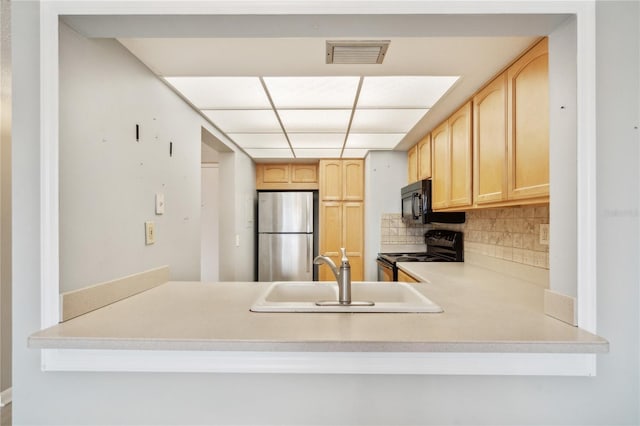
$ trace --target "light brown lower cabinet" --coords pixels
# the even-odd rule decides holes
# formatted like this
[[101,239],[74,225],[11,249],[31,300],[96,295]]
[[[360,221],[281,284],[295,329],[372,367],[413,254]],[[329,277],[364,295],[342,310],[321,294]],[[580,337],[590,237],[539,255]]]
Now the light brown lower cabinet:
[[[344,246],[351,266],[351,275],[352,281],[362,281],[364,276],[364,248],[363,244],[364,202],[357,202],[328,201],[330,202],[321,202],[320,209],[320,253],[331,258],[339,268],[341,259],[340,248]],[[335,277],[327,265],[320,265],[318,272],[319,281],[334,281]]]
[[401,282],[416,283],[421,282],[412,276],[408,274],[401,270],[398,270],[398,281]]

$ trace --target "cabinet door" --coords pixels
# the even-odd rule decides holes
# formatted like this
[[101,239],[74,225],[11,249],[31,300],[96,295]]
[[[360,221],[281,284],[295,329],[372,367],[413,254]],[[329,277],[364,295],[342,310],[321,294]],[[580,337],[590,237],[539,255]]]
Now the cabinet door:
[[313,164],[291,164],[291,183],[318,183],[317,165]]
[[417,148],[417,153],[418,173],[417,180],[427,179],[432,177],[431,145],[431,134],[428,134],[418,143]]
[[263,167],[263,183],[289,183],[289,164],[265,164]]
[[408,183],[412,183],[418,181],[418,146],[414,145],[407,153],[408,167]]
[[320,188],[320,195],[322,200],[337,201],[342,200],[342,164],[341,160],[320,160],[319,166]]
[[401,270],[398,270],[398,280],[399,282],[418,283],[419,281],[410,275]]
[[474,148],[473,156],[474,160],[474,203],[482,204],[507,200],[507,126],[506,122],[507,108],[507,77],[505,72],[494,80],[477,94],[473,99],[473,108],[474,118],[473,122],[474,136],[473,140]]
[[363,281],[364,245],[364,238],[363,234],[364,230],[364,211],[363,202],[344,202],[342,216],[343,220],[342,237],[343,243],[347,253],[351,267],[351,277],[353,281]]
[[359,201],[364,200],[364,160],[342,160],[342,171],[343,173],[342,178],[343,186],[342,199],[348,201]]
[[509,199],[517,199],[548,196],[549,192],[549,99],[547,39],[544,39],[525,54],[507,70],[508,80],[508,147]]
[[432,132],[432,151],[433,155],[432,162],[432,170],[433,174],[432,181],[432,209],[446,208],[448,204],[449,172],[449,140],[447,123],[445,121]]
[[[343,211],[341,202],[321,202],[320,209],[319,249],[320,253],[331,258],[335,262],[339,262],[340,258],[340,253],[339,248],[343,247],[342,236],[343,222],[342,215]],[[329,267],[325,265],[320,265],[318,271],[318,276],[320,281],[334,281],[335,279]]]
[[470,206],[472,199],[472,151],[471,102],[467,102],[464,106],[450,117],[448,121],[450,144],[450,198],[448,206],[452,207],[465,206]]

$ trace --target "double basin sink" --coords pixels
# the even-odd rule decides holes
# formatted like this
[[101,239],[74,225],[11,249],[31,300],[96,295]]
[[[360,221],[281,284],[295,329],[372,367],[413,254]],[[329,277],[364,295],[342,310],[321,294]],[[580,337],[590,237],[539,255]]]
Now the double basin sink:
[[[390,313],[404,313],[413,312],[432,313],[443,312],[442,308],[431,301],[409,284],[401,282],[351,282],[351,293],[353,304],[322,306],[317,305],[316,301],[338,301],[338,288],[336,282],[305,282],[287,281],[272,283],[250,308],[254,312],[317,312]],[[368,306],[357,305],[362,301],[371,301],[374,305]]]

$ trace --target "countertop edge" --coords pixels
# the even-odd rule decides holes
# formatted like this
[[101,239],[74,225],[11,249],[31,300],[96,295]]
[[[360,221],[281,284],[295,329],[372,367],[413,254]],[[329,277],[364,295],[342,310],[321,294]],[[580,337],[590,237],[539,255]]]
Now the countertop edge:
[[141,339],[93,339],[89,338],[75,339],[61,339],[30,336],[28,340],[28,346],[33,349],[80,349],[113,350],[210,351],[285,352],[395,352],[418,353],[422,352],[447,353],[563,353],[586,354],[608,353],[610,344],[605,340],[598,342],[518,342],[496,341],[469,342],[388,342],[300,341],[295,342],[279,341],[258,342],[254,341],[219,341],[182,339],[178,340],[151,339],[147,338]]

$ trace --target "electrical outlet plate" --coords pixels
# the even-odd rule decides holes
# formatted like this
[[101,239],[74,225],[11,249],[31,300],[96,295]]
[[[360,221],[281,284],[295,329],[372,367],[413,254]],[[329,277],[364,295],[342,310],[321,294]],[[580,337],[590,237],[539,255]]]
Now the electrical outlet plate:
[[542,245],[549,245],[549,224],[541,224],[540,227],[539,243]]
[[154,222],[152,221],[148,221],[146,222],[145,223],[145,243],[146,245],[150,245],[155,243],[155,229]]

